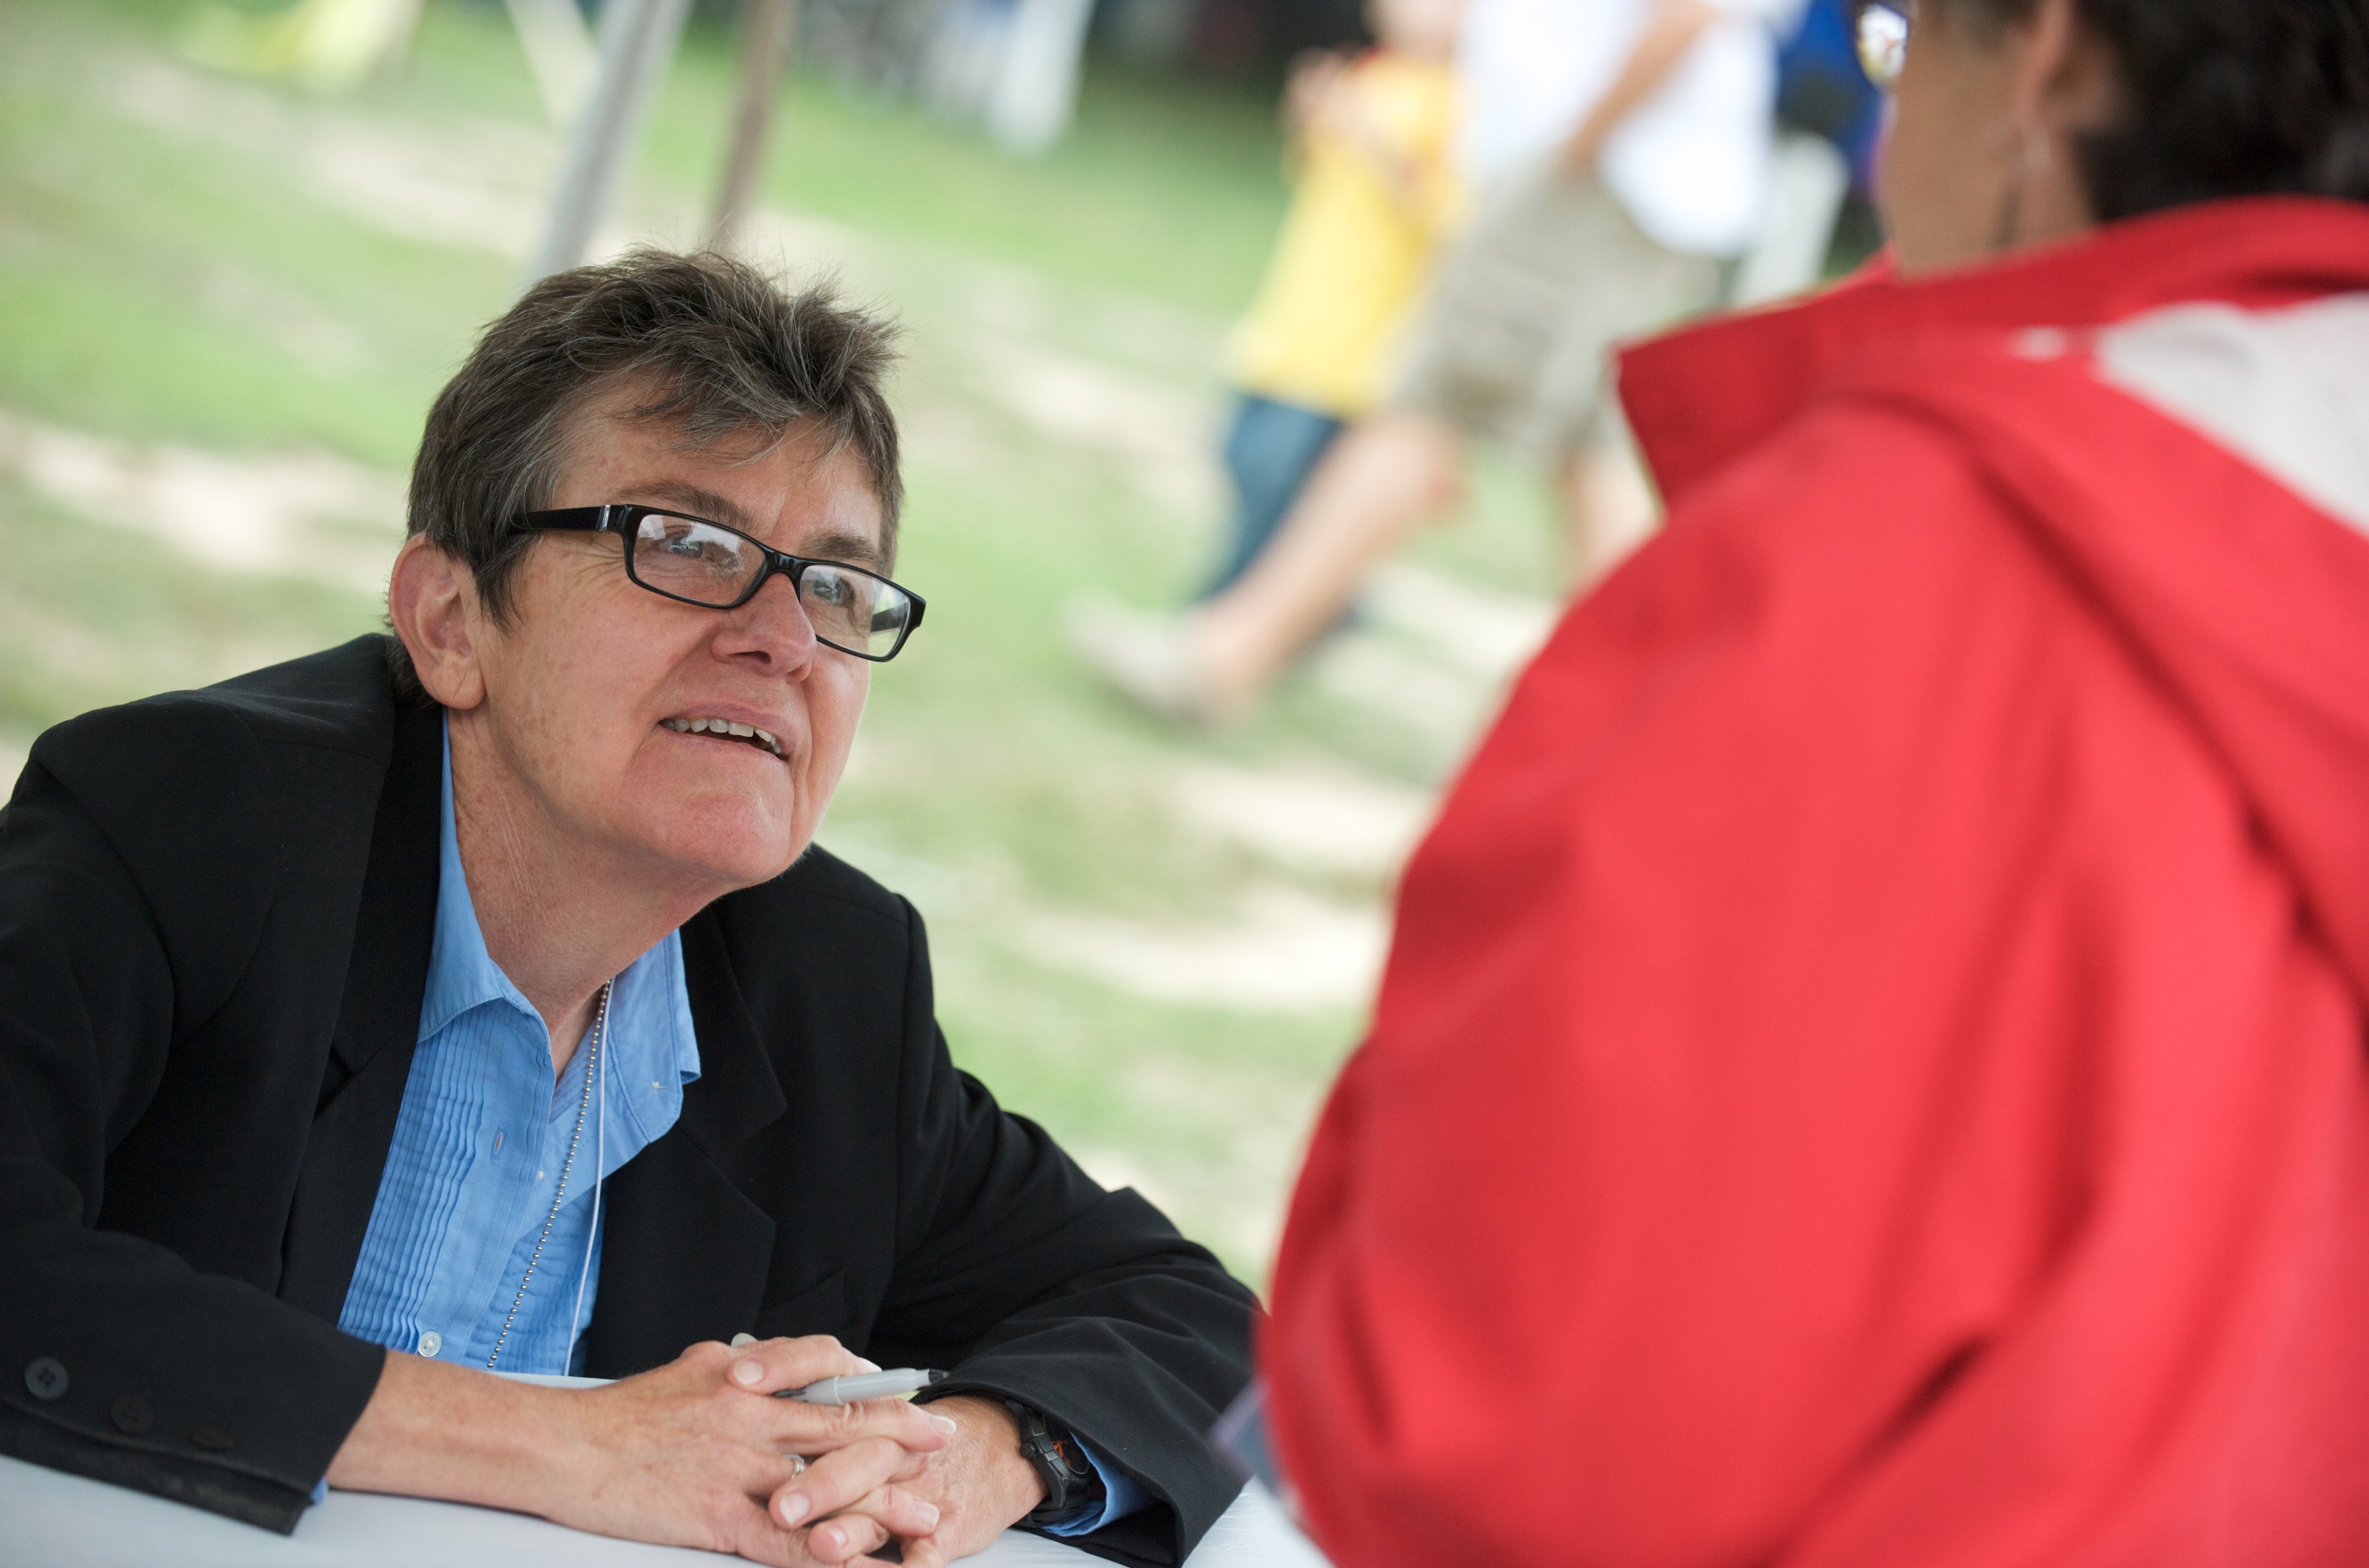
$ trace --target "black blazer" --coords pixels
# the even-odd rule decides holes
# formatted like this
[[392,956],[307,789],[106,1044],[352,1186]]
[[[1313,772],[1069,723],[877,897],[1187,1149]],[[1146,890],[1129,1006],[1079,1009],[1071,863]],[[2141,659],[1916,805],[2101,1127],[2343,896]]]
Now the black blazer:
[[[286,1531],[373,1391],[383,1352],[335,1328],[372,1210],[414,1051],[438,893],[441,710],[395,701],[376,636],[220,685],[85,715],[41,736],[0,820],[0,1452],[162,1494]],[[1247,1378],[1253,1296],[1136,1194],[1102,1191],[1047,1136],[953,1067],[936,1024],[921,921],[907,903],[819,850],[779,879],[719,899],[681,929],[702,1068],[673,1128],[612,1177],[589,1371],[616,1377],[666,1362],[697,1340],[829,1333],[878,1362],[954,1368],[942,1392],[994,1391],[1035,1404],[1144,1483],[1159,1503],[1078,1543],[1126,1562],[1179,1562],[1236,1492],[1203,1435]]]

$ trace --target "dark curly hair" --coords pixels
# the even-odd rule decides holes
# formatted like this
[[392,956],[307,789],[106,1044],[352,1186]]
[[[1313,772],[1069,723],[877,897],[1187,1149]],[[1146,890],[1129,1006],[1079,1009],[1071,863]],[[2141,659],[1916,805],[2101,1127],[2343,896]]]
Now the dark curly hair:
[[[2079,153],[2084,181],[2098,217],[2104,222],[2212,199],[2251,194],[2306,194],[2369,201],[2369,0],[2075,0],[2080,17],[2113,52],[2129,108],[2125,123],[2085,139]],[[1946,0],[1951,8],[1993,22],[2029,16],[2038,0]]]
[[[568,437],[586,405],[622,383],[647,389],[630,417],[675,426],[695,445],[753,435],[776,442],[795,429],[818,429],[862,457],[881,506],[884,556],[892,563],[902,497],[898,429],[882,384],[894,358],[894,328],[878,316],[840,304],[828,286],[789,293],[757,269],[726,255],[638,249],[612,262],[566,270],[544,279],[485,331],[474,352],[431,406],[411,475],[407,527],[467,565],[486,610],[499,623],[509,613],[511,576],[537,535],[509,530],[508,518],[551,505]],[[417,695],[417,676],[398,638],[388,638],[388,658],[399,691]]]

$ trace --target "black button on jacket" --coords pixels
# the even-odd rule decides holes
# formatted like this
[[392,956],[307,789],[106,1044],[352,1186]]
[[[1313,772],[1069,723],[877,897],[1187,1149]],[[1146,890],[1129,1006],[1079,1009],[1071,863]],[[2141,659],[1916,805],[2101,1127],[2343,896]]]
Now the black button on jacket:
[[[86,715],[40,737],[0,825],[0,1368],[52,1360],[72,1371],[63,1393],[38,1399],[17,1375],[0,1380],[0,1451],[288,1530],[374,1388],[383,1353],[335,1327],[369,1219],[413,1055],[438,895],[441,710],[396,702],[376,636],[220,685]],[[1130,1562],[1178,1562],[1235,1493],[1202,1436],[1247,1378],[1252,1295],[1135,1193],[1102,1191],[1049,1139],[953,1066],[935,1024],[921,922],[907,903],[820,850],[777,880],[720,898],[682,928],[682,949],[703,1067],[675,1127],[612,1178],[589,1371],[616,1377],[664,1363],[698,1340],[829,1333],[881,1364],[952,1368],[941,1392],[990,1391],[1036,1406],[1144,1483],[1159,1504],[1077,1543]]]

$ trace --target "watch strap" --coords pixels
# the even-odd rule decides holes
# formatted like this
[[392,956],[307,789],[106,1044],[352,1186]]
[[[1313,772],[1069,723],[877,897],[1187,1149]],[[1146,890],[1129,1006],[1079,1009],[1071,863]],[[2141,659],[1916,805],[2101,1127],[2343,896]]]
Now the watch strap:
[[1101,1477],[1068,1432],[1053,1426],[1039,1410],[1009,1398],[1003,1402],[1019,1424],[1021,1454],[1036,1472],[1045,1490],[1045,1499],[1020,1522],[1039,1528],[1062,1524],[1102,1494]]

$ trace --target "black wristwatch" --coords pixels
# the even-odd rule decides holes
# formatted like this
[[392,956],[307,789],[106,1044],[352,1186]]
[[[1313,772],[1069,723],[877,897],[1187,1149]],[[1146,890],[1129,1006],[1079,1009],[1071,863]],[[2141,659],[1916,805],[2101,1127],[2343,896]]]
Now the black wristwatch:
[[1020,1425],[1021,1452],[1038,1474],[1046,1494],[1044,1501],[1020,1522],[1039,1528],[1063,1524],[1102,1500],[1104,1489],[1100,1474],[1069,1434],[1050,1425],[1042,1413],[1022,1402],[1007,1399],[1003,1402]]

